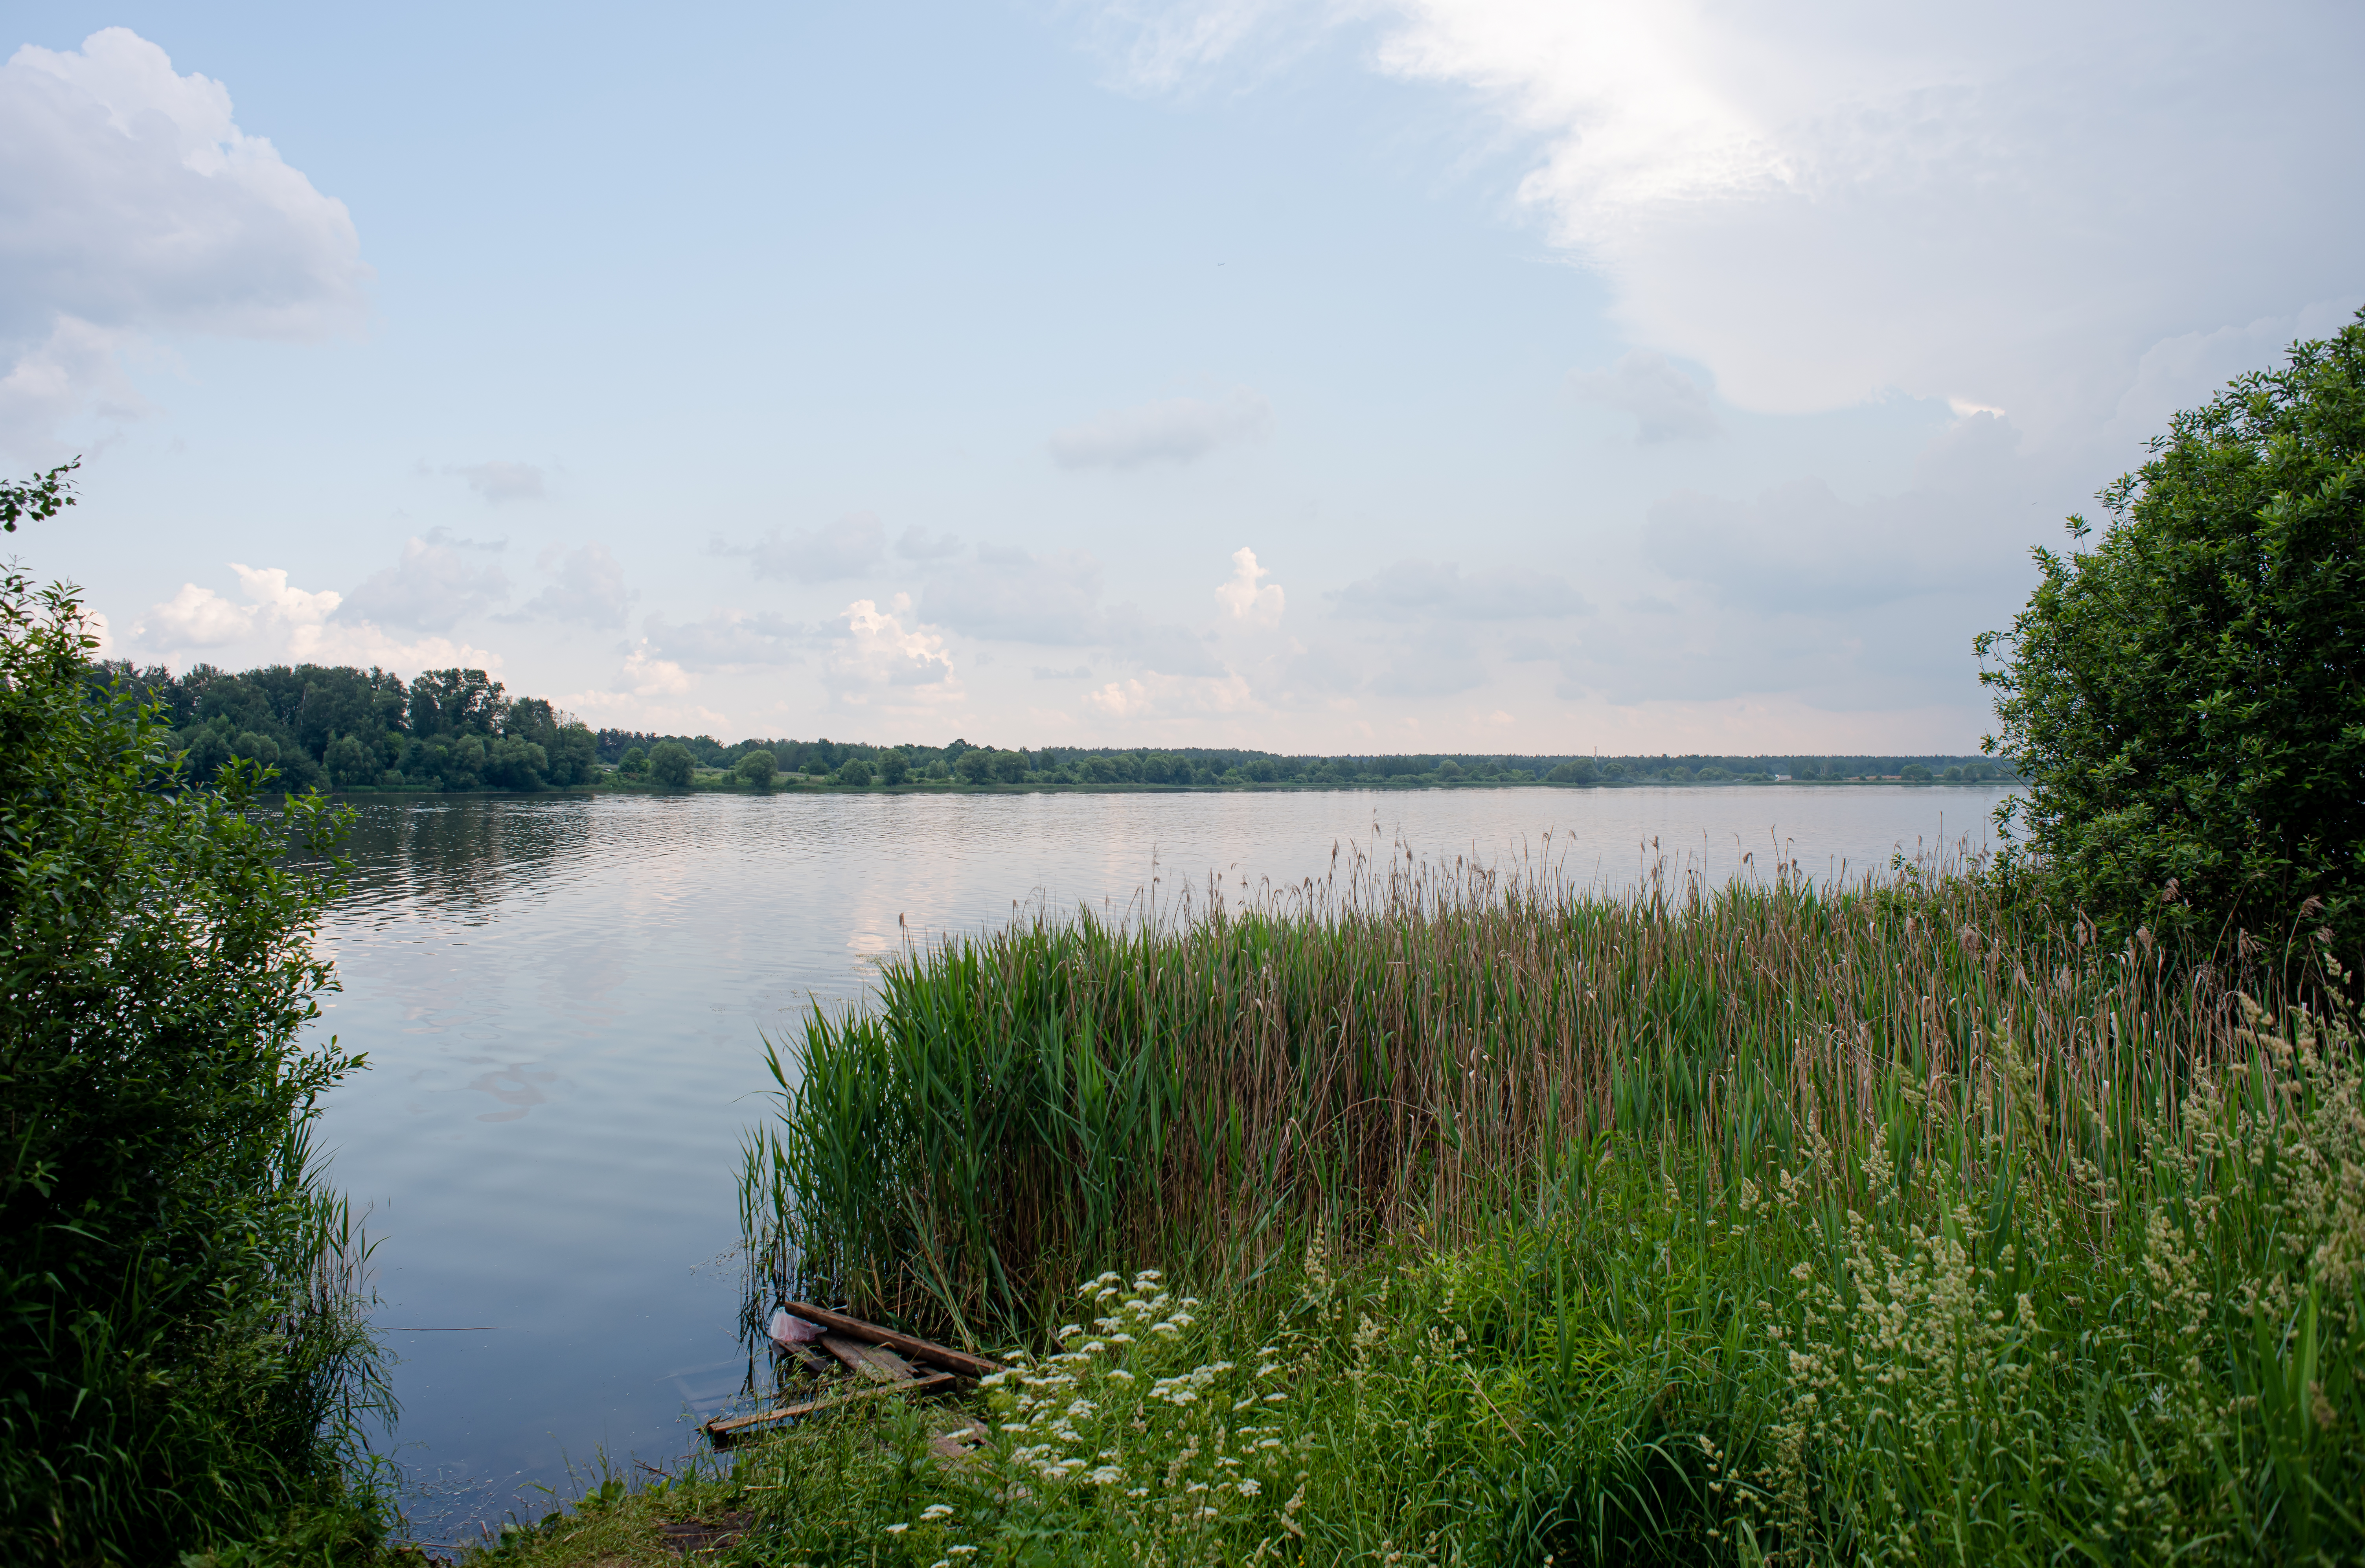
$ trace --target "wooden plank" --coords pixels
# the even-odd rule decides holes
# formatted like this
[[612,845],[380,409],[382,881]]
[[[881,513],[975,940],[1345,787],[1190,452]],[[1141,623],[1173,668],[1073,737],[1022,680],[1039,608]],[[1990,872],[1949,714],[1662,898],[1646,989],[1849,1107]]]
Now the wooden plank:
[[990,1360],[950,1349],[810,1304],[791,1301],[781,1304],[787,1312],[843,1335],[871,1344],[885,1346],[907,1357],[974,1378],[1001,1372],[1005,1369]]
[[847,1404],[902,1392],[928,1392],[945,1388],[957,1381],[951,1373],[934,1372],[905,1382],[898,1382],[741,1415],[716,1418],[704,1424],[704,1428],[721,1447],[754,1428],[803,1417]]
[[824,1333],[820,1341],[821,1347],[859,1375],[874,1383],[907,1383],[914,1380],[915,1374],[912,1366],[891,1350],[861,1342],[851,1338],[835,1333]]
[[840,1370],[839,1363],[820,1352],[810,1344],[795,1344],[786,1348],[789,1353],[808,1372],[817,1376],[832,1376]]

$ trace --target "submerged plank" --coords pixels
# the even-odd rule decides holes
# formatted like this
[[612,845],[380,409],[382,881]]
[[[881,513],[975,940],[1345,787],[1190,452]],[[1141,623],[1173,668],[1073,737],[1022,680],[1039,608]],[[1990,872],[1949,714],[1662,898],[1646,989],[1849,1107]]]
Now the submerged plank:
[[870,1344],[885,1346],[908,1357],[973,1378],[989,1375],[1005,1370],[994,1361],[869,1323],[836,1311],[793,1300],[782,1304],[785,1310],[802,1319]]
[[724,1446],[755,1429],[851,1403],[898,1393],[929,1392],[948,1386],[957,1380],[951,1373],[936,1372],[905,1381],[880,1383],[871,1387],[736,1416],[718,1417],[704,1424],[703,1428],[719,1446]]

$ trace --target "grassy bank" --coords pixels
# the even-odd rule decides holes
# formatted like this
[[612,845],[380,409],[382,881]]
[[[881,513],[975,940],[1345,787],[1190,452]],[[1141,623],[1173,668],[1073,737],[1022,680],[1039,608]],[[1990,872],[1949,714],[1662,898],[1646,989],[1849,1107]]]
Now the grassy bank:
[[[783,1440],[768,1560],[935,1562],[958,1543],[1011,1562],[1052,1530],[1065,1561],[1171,1560],[1696,1561],[2355,1561],[2365,1549],[2365,1400],[2355,1353],[2365,1301],[2365,1119],[2349,1025],[2241,996],[2235,976],[2011,909],[1982,879],[1912,873],[1838,893],[1788,878],[1711,893],[1691,883],[1619,902],[1570,896],[1549,872],[1363,865],[1259,908],[1201,907],[1185,920],[1026,924],[891,965],[875,1011],[814,1021],[781,1078],[785,1114],[747,1170],[747,1222],[784,1283],[797,1267],[867,1313],[987,1344],[1033,1344],[1067,1316],[1083,1331],[1008,1389],[992,1456],[963,1475],[918,1461],[922,1417],[867,1410]],[[1076,1280],[1149,1260],[1217,1305],[1157,1305],[1165,1330],[1135,1333],[1124,1279],[1071,1305]]]

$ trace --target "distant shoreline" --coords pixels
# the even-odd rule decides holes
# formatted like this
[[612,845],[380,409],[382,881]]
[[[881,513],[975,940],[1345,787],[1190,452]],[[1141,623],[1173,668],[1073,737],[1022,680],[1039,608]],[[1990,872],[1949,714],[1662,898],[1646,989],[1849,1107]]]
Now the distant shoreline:
[[1947,780],[1888,778],[1848,779],[1597,780],[1581,783],[1533,779],[1502,780],[1440,779],[1409,776],[1385,779],[1182,784],[1162,783],[969,783],[952,780],[858,785],[805,781],[759,786],[717,779],[677,787],[610,781],[540,790],[490,789],[450,790],[356,786],[322,791],[329,798],[475,797],[507,796],[535,799],[614,795],[661,797],[708,795],[835,795],[970,796],[1036,794],[1398,792],[1435,790],[1543,790],[1570,792],[1648,789],[1715,790],[1740,788],[1825,789],[1898,788],[2000,790],[2021,787],[2020,779]]

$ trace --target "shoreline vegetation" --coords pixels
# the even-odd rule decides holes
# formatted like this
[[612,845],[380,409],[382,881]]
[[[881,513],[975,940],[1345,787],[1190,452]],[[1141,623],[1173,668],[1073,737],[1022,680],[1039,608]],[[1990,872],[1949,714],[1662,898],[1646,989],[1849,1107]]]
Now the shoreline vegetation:
[[1586,756],[1564,754],[1418,754],[1283,755],[1240,748],[1055,747],[1009,751],[957,739],[942,746],[754,739],[725,745],[708,735],[671,736],[593,729],[541,698],[513,698],[483,669],[427,670],[409,681],[375,666],[273,666],[235,673],[200,663],[183,674],[117,661],[95,665],[92,680],[151,706],[189,783],[208,784],[233,762],[272,768],[285,791],[339,794],[532,793],[595,789],[961,792],[1384,788],[1535,784],[1582,787],[1800,782],[2011,784],[2017,778],[2008,760],[1988,756]]
[[[1547,860],[1488,869],[1399,853],[1245,902],[1208,893],[1116,923],[1039,915],[891,960],[874,1005],[820,1014],[771,1048],[779,1118],[748,1147],[742,1182],[754,1406],[806,1386],[756,1327],[777,1298],[817,1300],[1013,1364],[949,1405],[871,1399],[505,1533],[489,1555],[554,1567],[616,1560],[671,1521],[726,1520],[747,1563],[936,1563],[2349,1562],[2365,1546],[2365,1098],[2340,962],[2306,924],[2202,952],[2103,932],[1992,863],[1929,861],[1849,881],[1658,879],[1625,897],[1564,884]],[[958,1464],[929,1445],[971,1418],[992,1430]]]
[[967,1543],[980,1562],[1023,1562],[1025,1540],[1059,1539],[1063,1562],[1720,1562],[2349,1561],[2365,1544],[2365,1106],[2341,967],[2311,931],[2175,954],[2141,930],[2115,943],[1980,864],[1916,866],[1833,888],[1794,875],[1714,889],[1695,877],[1611,898],[1564,885],[1549,866],[1439,867],[1399,855],[1263,901],[1143,911],[1129,925],[1039,919],[909,954],[886,968],[876,1006],[814,1018],[770,1056],[782,1109],[743,1176],[756,1305],[801,1288],[913,1331],[1003,1350],[1026,1370],[971,1401],[994,1432],[969,1466],[910,1465],[926,1417],[887,1408],[832,1413],[745,1463],[768,1561],[930,1564]]

